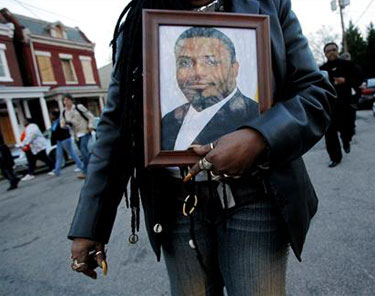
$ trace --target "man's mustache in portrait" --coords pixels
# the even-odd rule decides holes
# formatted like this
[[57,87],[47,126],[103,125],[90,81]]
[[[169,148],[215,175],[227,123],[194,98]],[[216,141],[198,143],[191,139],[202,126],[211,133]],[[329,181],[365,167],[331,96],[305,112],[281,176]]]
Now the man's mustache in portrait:
[[[214,87],[216,86],[215,83],[204,83],[190,82],[181,87],[185,95],[187,95],[188,100],[194,108],[196,110],[199,112],[219,102],[225,98],[229,93],[229,91],[218,93],[215,95],[205,95],[204,92],[207,92],[207,88]],[[202,89],[199,88],[199,85],[201,85]]]

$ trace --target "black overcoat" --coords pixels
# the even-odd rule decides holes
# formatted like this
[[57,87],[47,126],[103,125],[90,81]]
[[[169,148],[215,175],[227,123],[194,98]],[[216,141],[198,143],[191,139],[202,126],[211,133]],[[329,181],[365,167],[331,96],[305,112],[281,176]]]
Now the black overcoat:
[[[287,226],[290,242],[296,256],[300,260],[302,249],[311,219],[317,211],[317,198],[301,157],[308,150],[324,135],[330,119],[330,111],[328,101],[334,94],[334,90],[329,82],[319,70],[314,60],[306,40],[302,34],[299,22],[291,9],[291,0],[233,0],[231,10],[235,13],[260,14],[268,15],[270,19],[271,47],[272,51],[273,97],[275,103],[272,108],[260,116],[247,122],[248,126],[257,130],[262,134],[268,143],[271,153],[272,170],[268,182],[273,197],[279,206],[281,214]],[[121,97],[119,91],[120,71],[114,71],[108,93],[107,105],[97,129],[99,136],[89,163],[87,179],[82,191],[69,234],[69,238],[80,237],[87,238],[107,243],[115,220],[116,212],[124,190],[123,177],[125,172],[119,164],[124,163],[124,154],[118,146],[120,136],[121,114],[118,107]],[[159,258],[161,238],[151,230],[160,215],[156,212],[163,210],[156,203],[164,197],[157,195],[160,190],[153,174],[145,170],[139,173],[141,184],[145,184],[141,190],[147,228],[152,246]],[[118,46],[121,47],[121,37],[118,41]]]
[[6,170],[12,169],[14,165],[14,160],[12,156],[11,152],[7,145],[3,144],[0,144],[0,168]]

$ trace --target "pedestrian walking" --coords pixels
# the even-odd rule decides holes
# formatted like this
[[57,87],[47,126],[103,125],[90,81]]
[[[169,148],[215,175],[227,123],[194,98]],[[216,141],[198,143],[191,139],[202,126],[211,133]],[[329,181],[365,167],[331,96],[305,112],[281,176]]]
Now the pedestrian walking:
[[88,144],[91,137],[91,132],[93,129],[93,121],[94,117],[91,112],[87,111],[89,110],[81,104],[76,104],[73,97],[69,94],[65,94],[63,97],[64,109],[60,118],[60,123],[62,128],[69,126],[71,127],[75,138],[78,142],[78,146],[82,155],[83,161],[83,172],[79,176],[80,178],[84,178],[87,171],[87,167],[89,159],[89,153]]
[[356,116],[355,101],[357,97],[356,94],[359,93],[359,87],[363,80],[359,67],[349,60],[339,58],[339,53],[338,44],[331,42],[324,45],[324,53],[328,61],[319,68],[328,72],[329,78],[337,93],[337,98],[331,101],[331,105],[333,110],[331,118],[331,123],[325,135],[326,148],[331,161],[328,166],[332,168],[338,165],[342,159],[342,152],[339,137],[339,133],[343,148],[346,153],[350,153],[351,149],[350,143],[355,132],[355,120]]
[[50,175],[54,175],[53,171],[54,167],[52,160],[48,156],[46,152],[47,145],[47,141],[41,132],[37,124],[35,124],[31,118],[25,118],[25,129],[24,138],[21,145],[26,154],[28,162],[28,173],[20,181],[26,181],[31,180],[35,178],[34,174],[37,160],[40,160],[46,164],[50,170],[48,174]]
[[7,179],[8,179],[10,186],[7,190],[8,191],[16,189],[20,180],[15,174],[13,170],[14,162],[11,152],[9,148],[4,142],[4,140],[1,134],[0,135],[0,167],[2,175]]
[[[59,110],[53,110],[52,113],[53,122],[51,128],[51,144],[56,146],[56,156],[55,167],[54,172],[55,176],[59,176],[61,172],[62,165],[64,157],[64,151],[69,154],[70,157],[74,160],[77,167],[83,172],[84,166],[82,162],[79,158],[73,146],[73,142],[69,127],[62,128],[60,125],[60,114]],[[81,178],[81,174],[77,176]]]
[[[334,89],[318,69],[296,17],[291,8],[291,0],[249,1],[235,0],[228,1],[192,0],[141,0],[131,2],[121,15],[128,15],[122,25],[116,28],[113,55],[115,65],[107,100],[107,107],[103,113],[97,129],[98,137],[89,164],[88,173],[68,236],[73,241],[71,251],[72,269],[94,278],[98,277],[94,269],[99,266],[107,270],[105,246],[108,242],[119,203],[130,180],[130,206],[132,210],[132,233],[128,240],[134,244],[137,240],[136,230],[139,226],[139,193],[142,201],[149,240],[159,261],[162,251],[167,268],[172,295],[223,295],[224,285],[228,295],[285,295],[286,270],[289,246],[299,260],[310,222],[317,210],[317,198],[301,157],[323,136],[329,123],[329,99],[333,99]],[[265,14],[270,17],[271,31],[274,107],[254,118],[249,110],[247,122],[209,143],[192,147],[200,159],[191,169],[181,168],[181,177],[165,168],[144,169],[143,149],[142,60],[142,36],[142,8],[174,10],[225,11],[234,13]],[[211,102],[222,102],[221,108],[227,112],[225,102],[247,102],[248,98],[236,90],[237,63],[233,48],[227,38],[216,32],[197,32],[188,30],[174,45],[177,71],[185,71],[175,74],[187,101],[182,110],[187,111],[181,121],[189,120],[198,113],[217,105]],[[163,136],[165,148],[183,141],[189,133],[178,131],[184,123],[175,124],[177,139]],[[198,202],[193,214],[186,218],[186,196]],[[164,120],[169,120],[172,115],[168,114]],[[193,47],[201,50],[190,52]],[[232,123],[224,120],[223,125]]]

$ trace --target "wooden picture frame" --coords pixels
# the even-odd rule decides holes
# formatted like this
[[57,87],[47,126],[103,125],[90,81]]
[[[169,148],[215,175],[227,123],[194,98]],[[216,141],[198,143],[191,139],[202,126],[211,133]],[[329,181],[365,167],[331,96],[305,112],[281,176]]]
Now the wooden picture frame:
[[[168,138],[166,130],[171,130],[166,123],[171,114],[176,117],[183,105],[176,108],[175,104],[183,99],[191,103],[190,93],[184,85],[179,70],[184,71],[184,67],[194,67],[192,62],[183,61],[181,50],[175,48],[184,46],[187,39],[185,35],[190,33],[189,28],[201,28],[191,30],[219,31],[228,37],[236,49],[236,60],[240,60],[238,48],[242,48],[240,65],[234,77],[234,82],[237,90],[244,88],[249,88],[247,96],[257,103],[258,115],[271,107],[272,101],[271,76],[271,57],[269,23],[269,16],[259,15],[220,13],[203,13],[188,11],[146,10],[143,13],[143,41],[144,109],[144,134],[145,166],[185,166],[193,164],[198,160],[198,156],[189,150],[168,150]],[[209,64],[219,63],[204,55],[204,63]],[[222,40],[214,41],[221,44],[221,48],[225,48]],[[202,98],[205,90],[199,90]],[[181,41],[182,31],[186,38]],[[173,147],[178,147],[176,138]],[[212,42],[216,37],[212,39],[203,39]],[[200,88],[200,84],[191,87]],[[246,77],[254,77],[251,81]],[[234,69],[231,63],[230,69]],[[176,84],[180,89],[176,90]],[[243,86],[239,86],[241,82]]]

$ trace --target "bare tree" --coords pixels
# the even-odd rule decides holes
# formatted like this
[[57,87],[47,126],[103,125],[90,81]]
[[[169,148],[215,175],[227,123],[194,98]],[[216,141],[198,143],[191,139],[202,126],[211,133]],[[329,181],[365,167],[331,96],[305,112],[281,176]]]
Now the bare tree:
[[323,50],[324,45],[329,42],[334,42],[338,44],[340,44],[340,36],[336,33],[332,26],[328,26],[324,25],[314,33],[307,34],[307,38],[311,49],[315,59],[319,66],[325,62],[325,56]]

